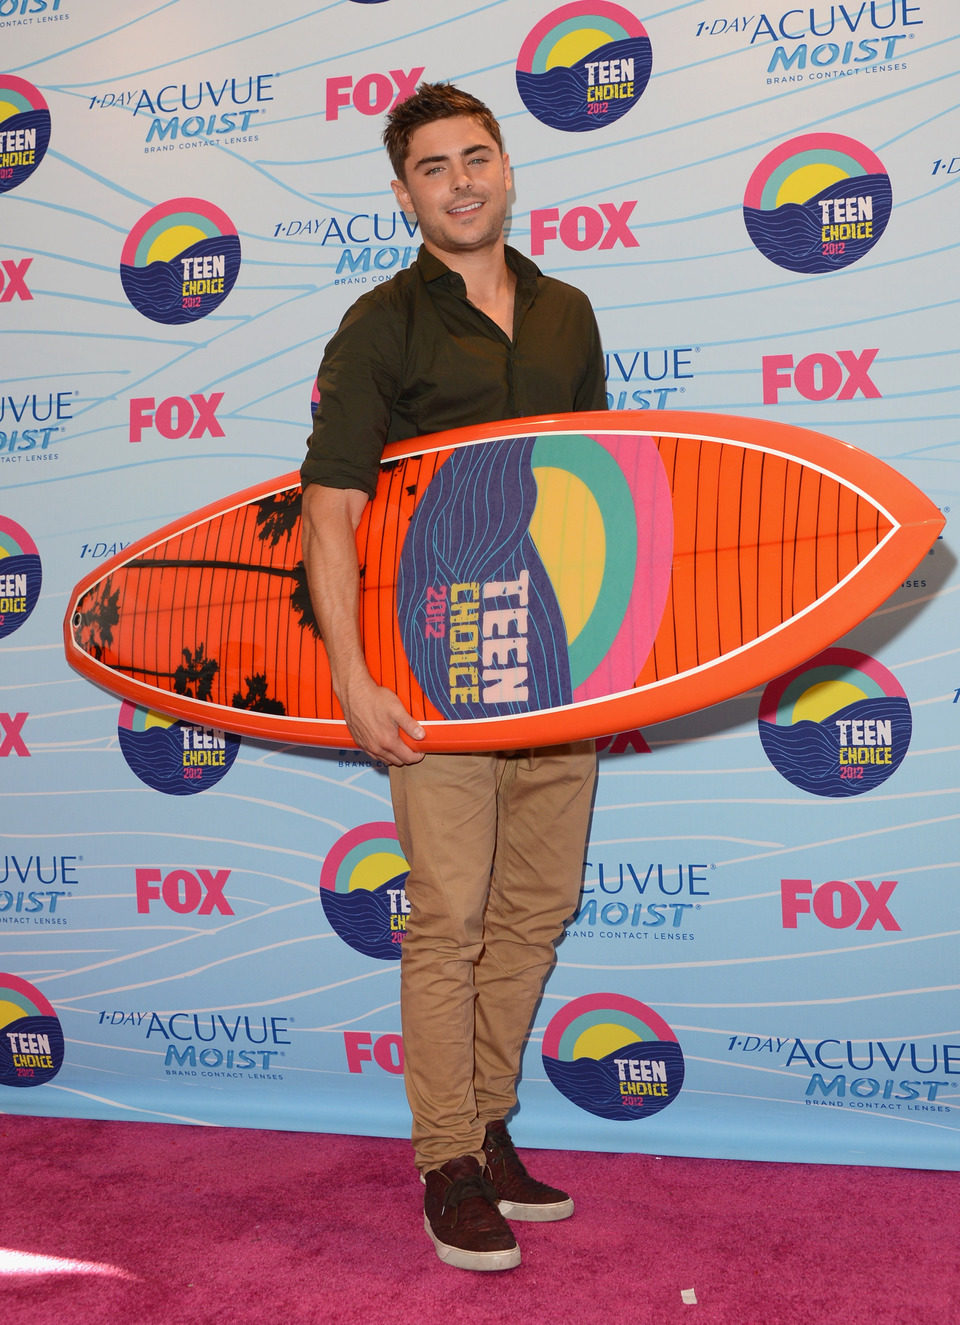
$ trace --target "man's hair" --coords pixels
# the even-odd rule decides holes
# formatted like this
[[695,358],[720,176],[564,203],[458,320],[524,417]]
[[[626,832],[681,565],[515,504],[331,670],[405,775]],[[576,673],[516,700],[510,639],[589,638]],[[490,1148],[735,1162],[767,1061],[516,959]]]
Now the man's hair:
[[403,180],[410,140],[415,131],[424,125],[443,119],[459,116],[469,116],[475,118],[494,140],[502,154],[503,144],[499,124],[487,106],[477,98],[449,83],[423,83],[419,85],[415,94],[395,107],[388,115],[383,134],[383,141],[397,179]]

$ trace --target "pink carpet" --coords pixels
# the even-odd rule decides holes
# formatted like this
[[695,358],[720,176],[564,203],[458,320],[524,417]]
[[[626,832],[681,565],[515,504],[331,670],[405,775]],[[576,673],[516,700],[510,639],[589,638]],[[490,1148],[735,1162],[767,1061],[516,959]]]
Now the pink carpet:
[[6,1325],[401,1325],[517,1325],[566,1322],[803,1325],[807,1322],[882,1325],[956,1325],[960,1320],[960,1270],[957,1253],[958,1178],[953,1173],[558,1152],[524,1152],[533,1171],[571,1190],[578,1202],[574,1219],[553,1225],[515,1225],[525,1258],[518,1270],[478,1275],[441,1265],[421,1228],[421,1190],[405,1142],[309,1134],[0,1116],[0,1122],[4,1180],[0,1227],[0,1320]]

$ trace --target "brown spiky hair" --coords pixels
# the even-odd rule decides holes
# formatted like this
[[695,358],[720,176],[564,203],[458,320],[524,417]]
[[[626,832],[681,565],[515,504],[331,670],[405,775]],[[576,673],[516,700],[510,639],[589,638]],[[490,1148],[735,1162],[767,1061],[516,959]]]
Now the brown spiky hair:
[[468,116],[476,119],[494,140],[502,154],[503,144],[499,124],[487,106],[477,98],[449,83],[424,83],[420,84],[414,95],[399,104],[388,114],[383,134],[383,141],[389,156],[396,178],[405,181],[405,166],[410,140],[415,131],[424,125],[443,119],[459,116]]

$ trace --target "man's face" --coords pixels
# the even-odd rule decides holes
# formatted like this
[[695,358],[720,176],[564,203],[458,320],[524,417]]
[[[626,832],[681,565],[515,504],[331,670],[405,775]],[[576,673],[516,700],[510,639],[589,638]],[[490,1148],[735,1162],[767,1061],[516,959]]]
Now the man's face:
[[424,243],[440,255],[473,252],[494,246],[502,236],[511,179],[508,157],[502,155],[495,141],[473,116],[455,116],[422,126],[412,134],[405,163],[405,180],[394,180],[391,186],[402,209],[417,215]]

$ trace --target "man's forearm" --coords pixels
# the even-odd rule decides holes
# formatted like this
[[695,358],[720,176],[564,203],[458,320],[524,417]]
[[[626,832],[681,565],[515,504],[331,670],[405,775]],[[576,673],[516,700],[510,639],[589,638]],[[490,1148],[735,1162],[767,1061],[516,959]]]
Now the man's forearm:
[[368,672],[363,652],[359,626],[359,570],[356,543],[356,529],[367,499],[364,493],[351,489],[341,490],[310,484],[304,492],[302,528],[303,555],[311,599],[329,661],[334,689],[342,703],[341,689],[349,686],[350,678],[359,671]]
[[367,498],[365,493],[354,489],[339,490],[311,484],[303,491],[302,548],[311,599],[329,661],[333,686],[354,741],[376,758],[398,766],[418,761],[423,754],[412,748],[401,732],[414,741],[423,740],[424,732],[391,691],[379,685],[371,675],[363,651],[359,623],[359,568],[355,535]]

